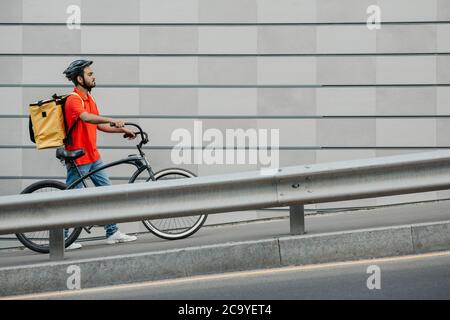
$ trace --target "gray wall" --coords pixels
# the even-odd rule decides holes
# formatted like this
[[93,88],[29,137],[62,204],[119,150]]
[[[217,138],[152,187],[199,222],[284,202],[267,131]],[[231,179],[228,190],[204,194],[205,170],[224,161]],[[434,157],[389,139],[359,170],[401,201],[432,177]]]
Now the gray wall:
[[[28,139],[26,114],[28,103],[56,93],[64,93],[72,89],[61,73],[69,62],[79,57],[93,59],[98,85],[93,92],[102,114],[121,117],[140,116],[137,120],[149,133],[152,147],[167,146],[165,150],[147,150],[156,169],[172,166],[170,159],[171,134],[175,128],[192,129],[195,116],[234,116],[230,118],[202,119],[204,128],[251,128],[280,130],[280,166],[373,157],[422,151],[426,148],[450,147],[449,118],[439,116],[450,115],[450,0],[149,0],[40,0],[0,0],[0,195],[14,194],[38,179],[64,176],[65,172],[54,157],[54,151],[36,151]],[[322,204],[316,207],[371,205],[449,197],[449,192],[434,192],[425,194],[364,200],[346,203]],[[100,134],[99,143],[104,161],[114,160],[133,152],[124,148],[134,146],[116,136]],[[189,165],[184,166],[201,175],[257,169],[259,165],[236,165],[222,166]],[[372,3],[380,6],[383,24],[380,30],[369,30],[365,25],[368,15],[365,10]],[[81,6],[81,30],[68,30],[66,8],[73,3]],[[131,173],[126,167],[109,171],[114,183]],[[248,218],[262,217],[264,213],[247,213]],[[156,115],[176,118],[151,118]],[[307,116],[344,116],[325,118]],[[286,116],[276,120],[272,116]]]

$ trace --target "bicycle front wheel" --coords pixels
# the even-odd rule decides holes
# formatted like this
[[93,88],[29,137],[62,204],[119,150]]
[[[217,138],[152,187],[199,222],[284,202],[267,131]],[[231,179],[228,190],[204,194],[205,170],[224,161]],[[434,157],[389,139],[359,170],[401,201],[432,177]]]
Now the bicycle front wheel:
[[[205,222],[207,218],[207,214],[198,214],[200,215],[171,218],[146,220],[142,221],[147,229],[158,237],[169,240],[173,240],[182,239],[190,236],[199,230]],[[155,173],[155,180],[181,179],[195,177],[196,175],[188,170],[177,168],[171,168],[165,169]],[[145,167],[133,177],[130,183],[151,181],[149,174]]]
[[[26,247],[36,252],[41,253],[49,253],[49,231],[47,230],[45,231],[39,231],[24,233],[17,233],[16,236],[21,243]],[[43,180],[45,181],[40,181],[33,184],[24,189],[20,194],[25,194],[39,192],[49,192],[65,190],[67,186],[63,183],[58,181],[52,180]],[[78,237],[82,230],[81,226],[76,228],[69,228],[68,231],[67,236],[65,239],[65,247],[70,246]]]

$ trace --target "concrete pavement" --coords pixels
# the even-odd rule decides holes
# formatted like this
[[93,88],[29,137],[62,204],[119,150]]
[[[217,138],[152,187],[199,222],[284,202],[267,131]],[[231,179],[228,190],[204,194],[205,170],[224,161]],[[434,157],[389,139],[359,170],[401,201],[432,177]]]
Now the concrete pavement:
[[[105,244],[104,240],[81,242],[84,247],[80,250],[66,252],[66,261],[120,255],[160,251],[239,241],[253,241],[283,236],[289,236],[289,219],[278,219],[266,221],[211,227],[204,227],[194,235],[186,239],[175,241],[167,241],[148,233],[138,235],[138,242],[110,246]],[[307,235],[334,232],[356,230],[366,228],[374,228],[450,220],[450,201],[442,201],[405,205],[384,207],[375,209],[313,215],[308,215],[305,219]],[[14,249],[12,250],[0,250],[0,267],[21,266],[29,264],[49,262],[49,256],[33,252],[27,249]]]
[[[328,299],[339,300],[362,299],[374,300],[379,299],[450,299],[450,251],[418,255],[325,264],[238,272],[141,283],[80,290],[28,295],[20,297],[21,299],[80,300],[122,299],[155,300],[180,300],[182,306],[192,306],[191,300],[257,300]],[[253,309],[252,314],[267,314],[266,309],[260,310]],[[228,311],[221,308],[216,312],[215,307],[211,315],[215,315]],[[245,311],[235,305],[231,311],[237,313]],[[180,309],[175,305],[164,312],[176,311]]]

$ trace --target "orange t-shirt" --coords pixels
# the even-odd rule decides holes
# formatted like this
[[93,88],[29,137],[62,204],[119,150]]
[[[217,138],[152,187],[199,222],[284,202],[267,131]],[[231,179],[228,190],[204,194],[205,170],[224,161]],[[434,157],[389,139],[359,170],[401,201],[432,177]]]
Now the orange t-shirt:
[[[85,95],[76,88],[74,88],[73,92],[77,93],[79,96],[73,94],[67,97],[65,105],[65,113],[67,128],[68,131],[78,118],[79,120],[72,132],[72,144],[70,145],[66,144],[66,150],[73,150],[83,148],[85,151],[85,155],[75,160],[77,165],[82,165],[94,162],[100,159],[100,155],[97,149],[96,137],[97,129],[97,125],[85,122],[79,119],[80,114],[86,111],[87,112],[92,114],[99,115],[96,103],[90,94]],[[80,97],[83,99],[84,105],[83,104]]]

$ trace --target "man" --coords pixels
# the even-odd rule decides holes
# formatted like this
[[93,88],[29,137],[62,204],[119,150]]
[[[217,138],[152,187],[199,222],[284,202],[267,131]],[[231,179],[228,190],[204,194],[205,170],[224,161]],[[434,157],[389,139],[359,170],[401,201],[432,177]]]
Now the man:
[[[91,65],[94,61],[81,60],[77,60],[72,62],[64,72],[65,76],[74,83],[75,87],[72,94],[66,99],[65,108],[65,113],[67,128],[71,128],[76,121],[76,123],[71,134],[71,144],[66,143],[66,150],[73,150],[83,148],[86,154],[75,161],[80,170],[84,174],[94,170],[102,165],[99,152],[97,149],[96,140],[97,129],[107,133],[125,133],[130,139],[134,139],[136,136],[134,132],[124,127],[124,121],[100,116],[95,102],[90,92],[96,86],[95,77]],[[120,232],[116,224],[109,224],[104,227],[107,236],[106,243],[111,244],[133,241],[137,240],[136,236],[131,236]],[[91,176],[91,179],[96,186],[103,186],[112,185],[106,172],[103,170]],[[69,185],[79,178],[78,174],[74,166],[68,166],[66,184]],[[77,243],[73,243],[68,249],[76,249],[81,248],[81,244]],[[115,124],[112,128],[110,124]],[[82,186],[80,183],[77,188]]]

